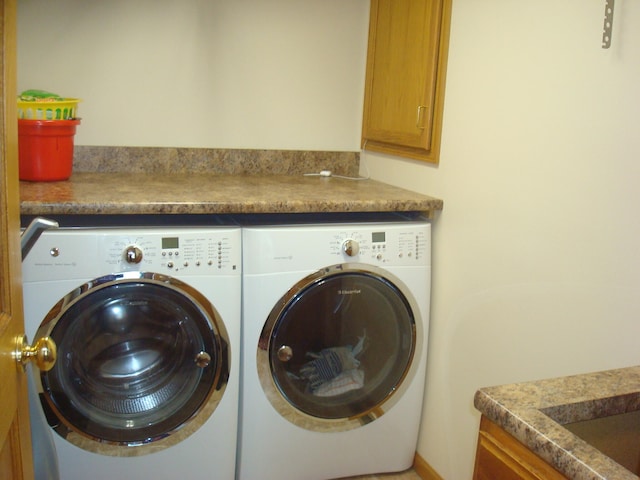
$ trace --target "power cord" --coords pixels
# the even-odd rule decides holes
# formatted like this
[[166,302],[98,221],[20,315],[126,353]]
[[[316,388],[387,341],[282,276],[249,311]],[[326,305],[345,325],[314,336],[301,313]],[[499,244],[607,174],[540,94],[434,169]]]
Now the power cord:
[[366,163],[366,159],[364,157],[364,149],[366,145],[366,139],[361,152],[361,157],[362,163],[367,173],[365,177],[355,177],[339,175],[335,175],[329,170],[323,170],[318,173],[306,173],[302,175],[306,176],[332,177],[338,178],[358,181],[363,180],[369,180],[370,176]]
[[348,177],[344,175],[334,175],[332,171],[330,170],[323,170],[319,173],[308,173],[302,174],[306,177],[326,177],[343,178],[347,180],[367,180],[370,178],[368,177]]
[[331,171],[327,170],[323,170],[318,173],[306,173],[302,175],[307,176],[331,177],[345,179],[358,181],[361,180],[366,180],[370,177],[355,177],[339,175],[333,174]]

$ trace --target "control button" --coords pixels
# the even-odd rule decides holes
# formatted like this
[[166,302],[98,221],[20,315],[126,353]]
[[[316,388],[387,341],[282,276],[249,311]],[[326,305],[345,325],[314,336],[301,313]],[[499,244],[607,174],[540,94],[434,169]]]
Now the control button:
[[174,266],[173,261],[172,263],[171,261],[167,263],[167,267],[169,268],[173,268]]
[[53,257],[58,257],[60,253],[59,248],[57,247],[52,247],[50,250],[50,255]]
[[343,252],[347,255],[352,257],[358,255],[359,251],[359,246],[358,242],[352,239],[348,239],[343,242],[342,246]]
[[138,247],[134,245],[130,245],[125,248],[124,254],[124,258],[127,263],[133,264],[137,264],[141,262],[143,258],[143,254],[142,250]]

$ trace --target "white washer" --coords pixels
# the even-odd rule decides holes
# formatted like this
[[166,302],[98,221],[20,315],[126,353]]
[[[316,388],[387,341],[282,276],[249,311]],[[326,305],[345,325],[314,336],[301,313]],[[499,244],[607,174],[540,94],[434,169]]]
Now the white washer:
[[195,474],[208,478],[228,480],[235,478],[241,323],[241,232],[239,227],[63,228],[44,232],[23,262],[23,271],[26,330],[30,340],[47,334],[58,342],[58,358],[51,372],[36,375],[40,399],[53,433],[61,479],[176,479]]
[[243,361],[242,366],[238,479],[318,480],[371,473],[398,471],[411,467],[415,454],[424,390],[430,298],[430,223],[423,220],[382,223],[258,225],[243,227]]

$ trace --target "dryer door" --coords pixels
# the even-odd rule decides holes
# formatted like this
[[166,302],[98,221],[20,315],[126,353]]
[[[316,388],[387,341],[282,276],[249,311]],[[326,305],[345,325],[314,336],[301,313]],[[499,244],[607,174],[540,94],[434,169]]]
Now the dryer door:
[[380,269],[358,265],[341,264],[324,269],[303,279],[280,300],[269,316],[262,332],[258,352],[258,367],[261,384],[273,406],[286,418],[299,426],[312,430],[344,431],[366,424],[384,414],[402,395],[403,387],[409,383],[421,336],[417,334],[419,313],[405,286],[397,278]]
[[155,450],[173,445],[195,431],[211,414],[221,399],[229,377],[229,354],[227,332],[215,308],[198,292],[177,279],[159,274],[131,272],[96,279],[71,292],[50,311],[38,331],[37,336],[51,336],[58,345],[58,360],[53,369],[40,375],[40,396],[48,421],[58,434],[82,448],[103,454],[123,456],[145,454],[151,449],[129,447],[151,447]]

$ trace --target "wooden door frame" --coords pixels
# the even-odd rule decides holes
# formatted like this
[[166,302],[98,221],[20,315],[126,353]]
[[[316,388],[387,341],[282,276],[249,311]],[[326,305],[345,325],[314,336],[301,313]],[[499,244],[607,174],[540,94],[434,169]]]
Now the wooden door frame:
[[0,103],[0,374],[2,378],[0,385],[0,476],[28,480],[33,479],[33,473],[27,388],[27,375],[17,366],[13,354],[17,337],[24,333],[24,323],[22,302],[19,200],[17,116],[16,93],[17,74],[16,31],[16,0],[0,0]]

